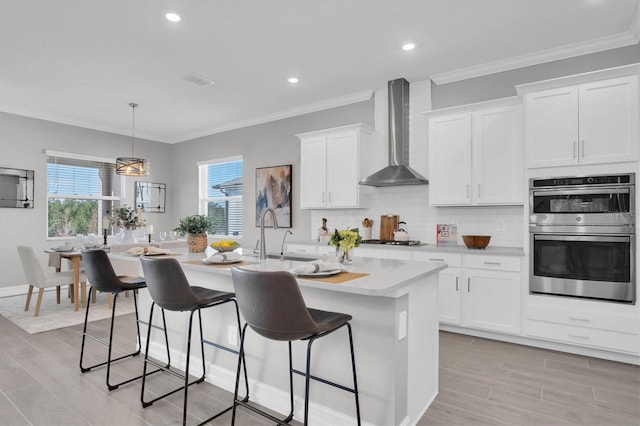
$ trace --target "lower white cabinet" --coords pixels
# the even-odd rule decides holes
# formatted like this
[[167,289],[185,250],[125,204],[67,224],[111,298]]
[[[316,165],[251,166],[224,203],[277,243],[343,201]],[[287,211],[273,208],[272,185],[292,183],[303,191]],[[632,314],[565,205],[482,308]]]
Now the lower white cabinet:
[[431,252],[433,253],[414,253],[413,260],[442,261],[448,263],[448,268],[440,272],[439,281],[439,314],[441,323],[513,334],[520,333],[520,317],[521,257],[514,257],[483,255],[465,255]]
[[574,300],[561,306],[554,305],[554,301],[547,299],[541,299],[527,306],[526,315],[526,332],[527,336],[577,345],[637,354],[640,350],[640,325],[637,321],[637,317],[628,306],[619,306],[617,310],[608,303],[605,310],[601,305],[597,305],[593,302]]

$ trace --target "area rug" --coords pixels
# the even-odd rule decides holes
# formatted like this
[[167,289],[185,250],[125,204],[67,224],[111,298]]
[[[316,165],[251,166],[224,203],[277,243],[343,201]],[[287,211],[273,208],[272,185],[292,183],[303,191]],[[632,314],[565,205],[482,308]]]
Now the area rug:
[[[63,292],[60,305],[56,304],[55,292],[45,292],[38,317],[34,316],[37,293],[32,296],[29,311],[23,311],[26,300],[26,295],[13,296],[0,298],[0,314],[30,334],[34,334],[55,329],[76,325],[84,323],[85,308],[80,307],[77,312],[73,310],[73,305]],[[110,318],[111,312],[107,302],[107,295],[99,293],[95,304],[91,305],[89,320],[93,321]],[[134,312],[133,296],[126,298],[120,295],[118,298],[116,314],[118,316]]]

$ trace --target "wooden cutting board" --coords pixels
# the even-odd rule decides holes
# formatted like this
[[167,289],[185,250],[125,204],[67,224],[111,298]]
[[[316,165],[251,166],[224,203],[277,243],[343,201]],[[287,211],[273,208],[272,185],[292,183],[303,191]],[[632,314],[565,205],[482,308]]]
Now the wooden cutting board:
[[399,220],[399,215],[382,215],[380,223],[380,240],[393,240],[393,232],[397,227]]

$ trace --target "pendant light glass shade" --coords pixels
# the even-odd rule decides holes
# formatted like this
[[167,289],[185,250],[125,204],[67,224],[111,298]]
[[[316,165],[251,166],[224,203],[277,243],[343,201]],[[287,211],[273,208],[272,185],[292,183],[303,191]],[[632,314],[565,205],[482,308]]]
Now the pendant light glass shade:
[[118,175],[131,176],[149,176],[150,166],[148,161],[142,158],[134,157],[135,126],[135,109],[139,105],[131,102],[129,105],[132,109],[132,152],[131,157],[120,157],[116,159],[116,172]]

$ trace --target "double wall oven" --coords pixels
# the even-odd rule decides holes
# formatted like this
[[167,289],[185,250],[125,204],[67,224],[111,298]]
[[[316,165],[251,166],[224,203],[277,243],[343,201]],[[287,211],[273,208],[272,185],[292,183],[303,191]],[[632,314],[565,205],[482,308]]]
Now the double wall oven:
[[530,293],[578,297],[632,304],[636,302],[635,258],[635,173],[626,174],[548,178],[535,178],[530,180]]

